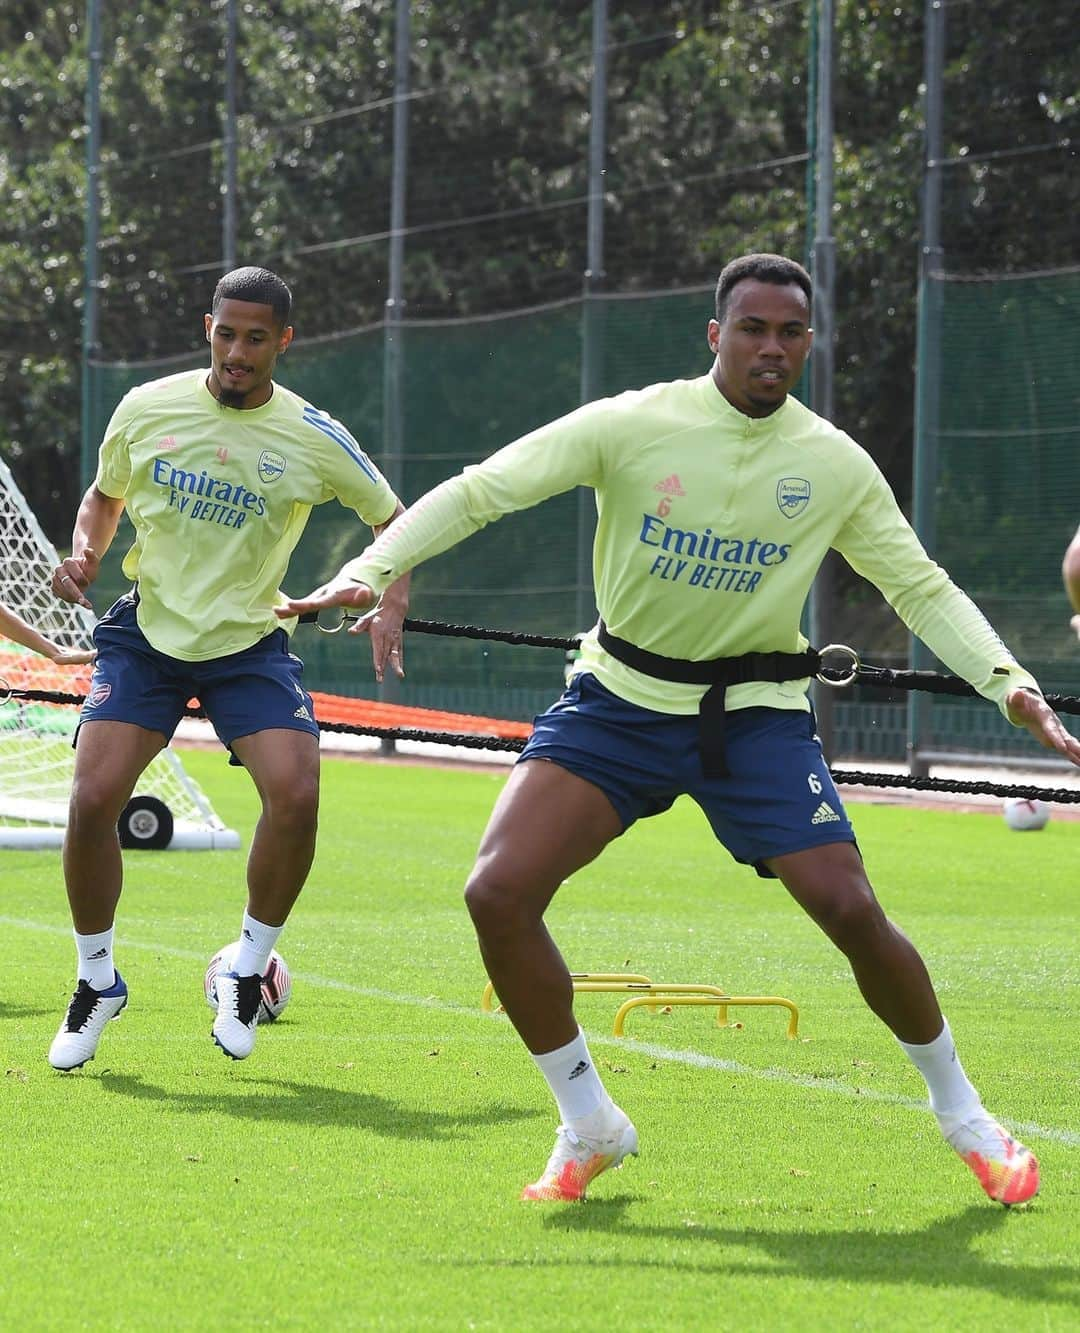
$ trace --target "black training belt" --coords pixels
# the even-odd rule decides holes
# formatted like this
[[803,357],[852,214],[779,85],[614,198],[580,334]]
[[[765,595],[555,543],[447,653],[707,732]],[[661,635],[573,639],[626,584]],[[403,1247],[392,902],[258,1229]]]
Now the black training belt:
[[598,641],[604,649],[623,664],[652,677],[674,682],[709,686],[701,700],[699,715],[699,749],[705,778],[729,777],[725,751],[725,698],[727,686],[756,682],[777,683],[814,676],[821,667],[821,655],[812,648],[800,653],[758,652],[738,656],[697,661],[667,657],[641,648],[613,634],[601,620],[598,626]]

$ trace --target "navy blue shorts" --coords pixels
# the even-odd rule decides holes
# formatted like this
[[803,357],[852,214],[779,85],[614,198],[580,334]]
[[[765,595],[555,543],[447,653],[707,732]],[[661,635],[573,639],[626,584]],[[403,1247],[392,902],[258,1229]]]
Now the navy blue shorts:
[[279,628],[243,651],[203,661],[188,662],[163,654],[151,646],[137,624],[136,598],[126,594],[111,607],[92,632],[97,656],[87,696],[80,713],[80,724],[101,720],[128,722],[171,738],[191,698],[197,698],[226,747],[238,738],[271,728],[301,730],[319,737],[312,700],[302,685],[303,663],[289,651],[288,635]]
[[639,707],[614,695],[587,672],[576,676],[555,705],[535,719],[534,729],[518,760],[548,759],[599,787],[610,799],[626,830],[638,819],[667,811],[678,795],[687,794],[702,808],[717,838],[737,861],[755,866],[762,877],[772,877],[762,863],[765,859],[837,842],[855,842],[854,834],[826,764],[812,713],[757,707],[727,712],[725,734],[729,777],[705,779],[698,752],[698,716],[671,715]]

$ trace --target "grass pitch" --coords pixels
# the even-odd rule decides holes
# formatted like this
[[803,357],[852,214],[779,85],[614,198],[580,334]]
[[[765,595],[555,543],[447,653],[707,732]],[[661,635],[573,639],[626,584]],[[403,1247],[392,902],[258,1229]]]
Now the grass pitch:
[[[610,1036],[617,996],[579,996],[578,1012],[609,1089],[640,1129],[642,1156],[597,1181],[585,1206],[520,1205],[516,1194],[543,1167],[556,1123],[548,1092],[504,1017],[480,1013],[484,977],[460,891],[502,775],[327,760],[319,857],[279,947],[294,972],[293,1000],[280,1023],[261,1030],[253,1058],[233,1065],[211,1045],[201,975],[212,952],[236,935],[243,902],[243,853],[129,853],[116,952],[132,1001],[84,1071],[59,1076],[43,1058],[71,990],[74,958],[57,853],[2,852],[3,1230],[0,1239],[0,1325],[14,1329],[203,1329],[221,1325],[307,1329],[679,1330],[1076,1328],[1080,1309],[1080,1088],[1077,1078],[1077,825],[1054,820],[1041,834],[1012,834],[998,816],[853,805],[857,833],[880,898],[926,955],[967,1067],[989,1106],[1039,1153],[1045,1183],[1034,1207],[1010,1212],[989,1203],[937,1134],[917,1075],[860,1000],[843,960],[777,886],[730,862],[691,803],[636,828],[561,890],[548,920],[573,969],[621,971],[791,997],[801,1009],[800,1039],[787,1041],[782,1010],[732,1010],[742,1029],[718,1030],[710,1010],[634,1011],[624,1040]],[[249,838],[257,811],[250,785],[216,753],[183,756],[225,820]]]

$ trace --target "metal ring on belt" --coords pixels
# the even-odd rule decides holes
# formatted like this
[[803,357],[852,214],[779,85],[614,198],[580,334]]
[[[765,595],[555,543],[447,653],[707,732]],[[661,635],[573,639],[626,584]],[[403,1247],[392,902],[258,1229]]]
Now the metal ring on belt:
[[[860,661],[857,653],[851,647],[841,644],[830,644],[819,650],[819,655],[822,660],[822,667],[816,674],[816,679],[823,684],[835,688],[843,688],[853,683],[857,676],[860,668]],[[840,677],[835,679],[827,677],[821,672],[826,664],[824,660],[829,653],[837,653],[845,655],[849,658],[850,664],[848,668]],[[837,671],[841,668],[832,668]]]

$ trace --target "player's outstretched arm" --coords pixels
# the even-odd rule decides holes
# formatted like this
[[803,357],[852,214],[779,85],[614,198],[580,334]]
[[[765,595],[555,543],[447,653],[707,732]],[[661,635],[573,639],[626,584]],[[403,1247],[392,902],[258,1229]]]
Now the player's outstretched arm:
[[58,665],[76,665],[92,662],[96,654],[93,650],[68,650],[41,634],[4,604],[0,601],[0,635],[48,658]]
[[369,586],[346,577],[341,573],[303,597],[289,599],[274,608],[277,618],[288,619],[300,615],[339,607],[364,611],[371,609],[377,601],[377,596]]
[[96,650],[68,650],[54,644],[55,652],[47,654],[56,665],[80,665],[95,662],[97,655]]
[[1069,733],[1057,716],[1041,696],[1025,688],[1017,688],[1010,691],[1005,700],[1009,719],[1016,725],[1026,728],[1041,745],[1057,752],[1074,764],[1080,767],[1080,742]]

